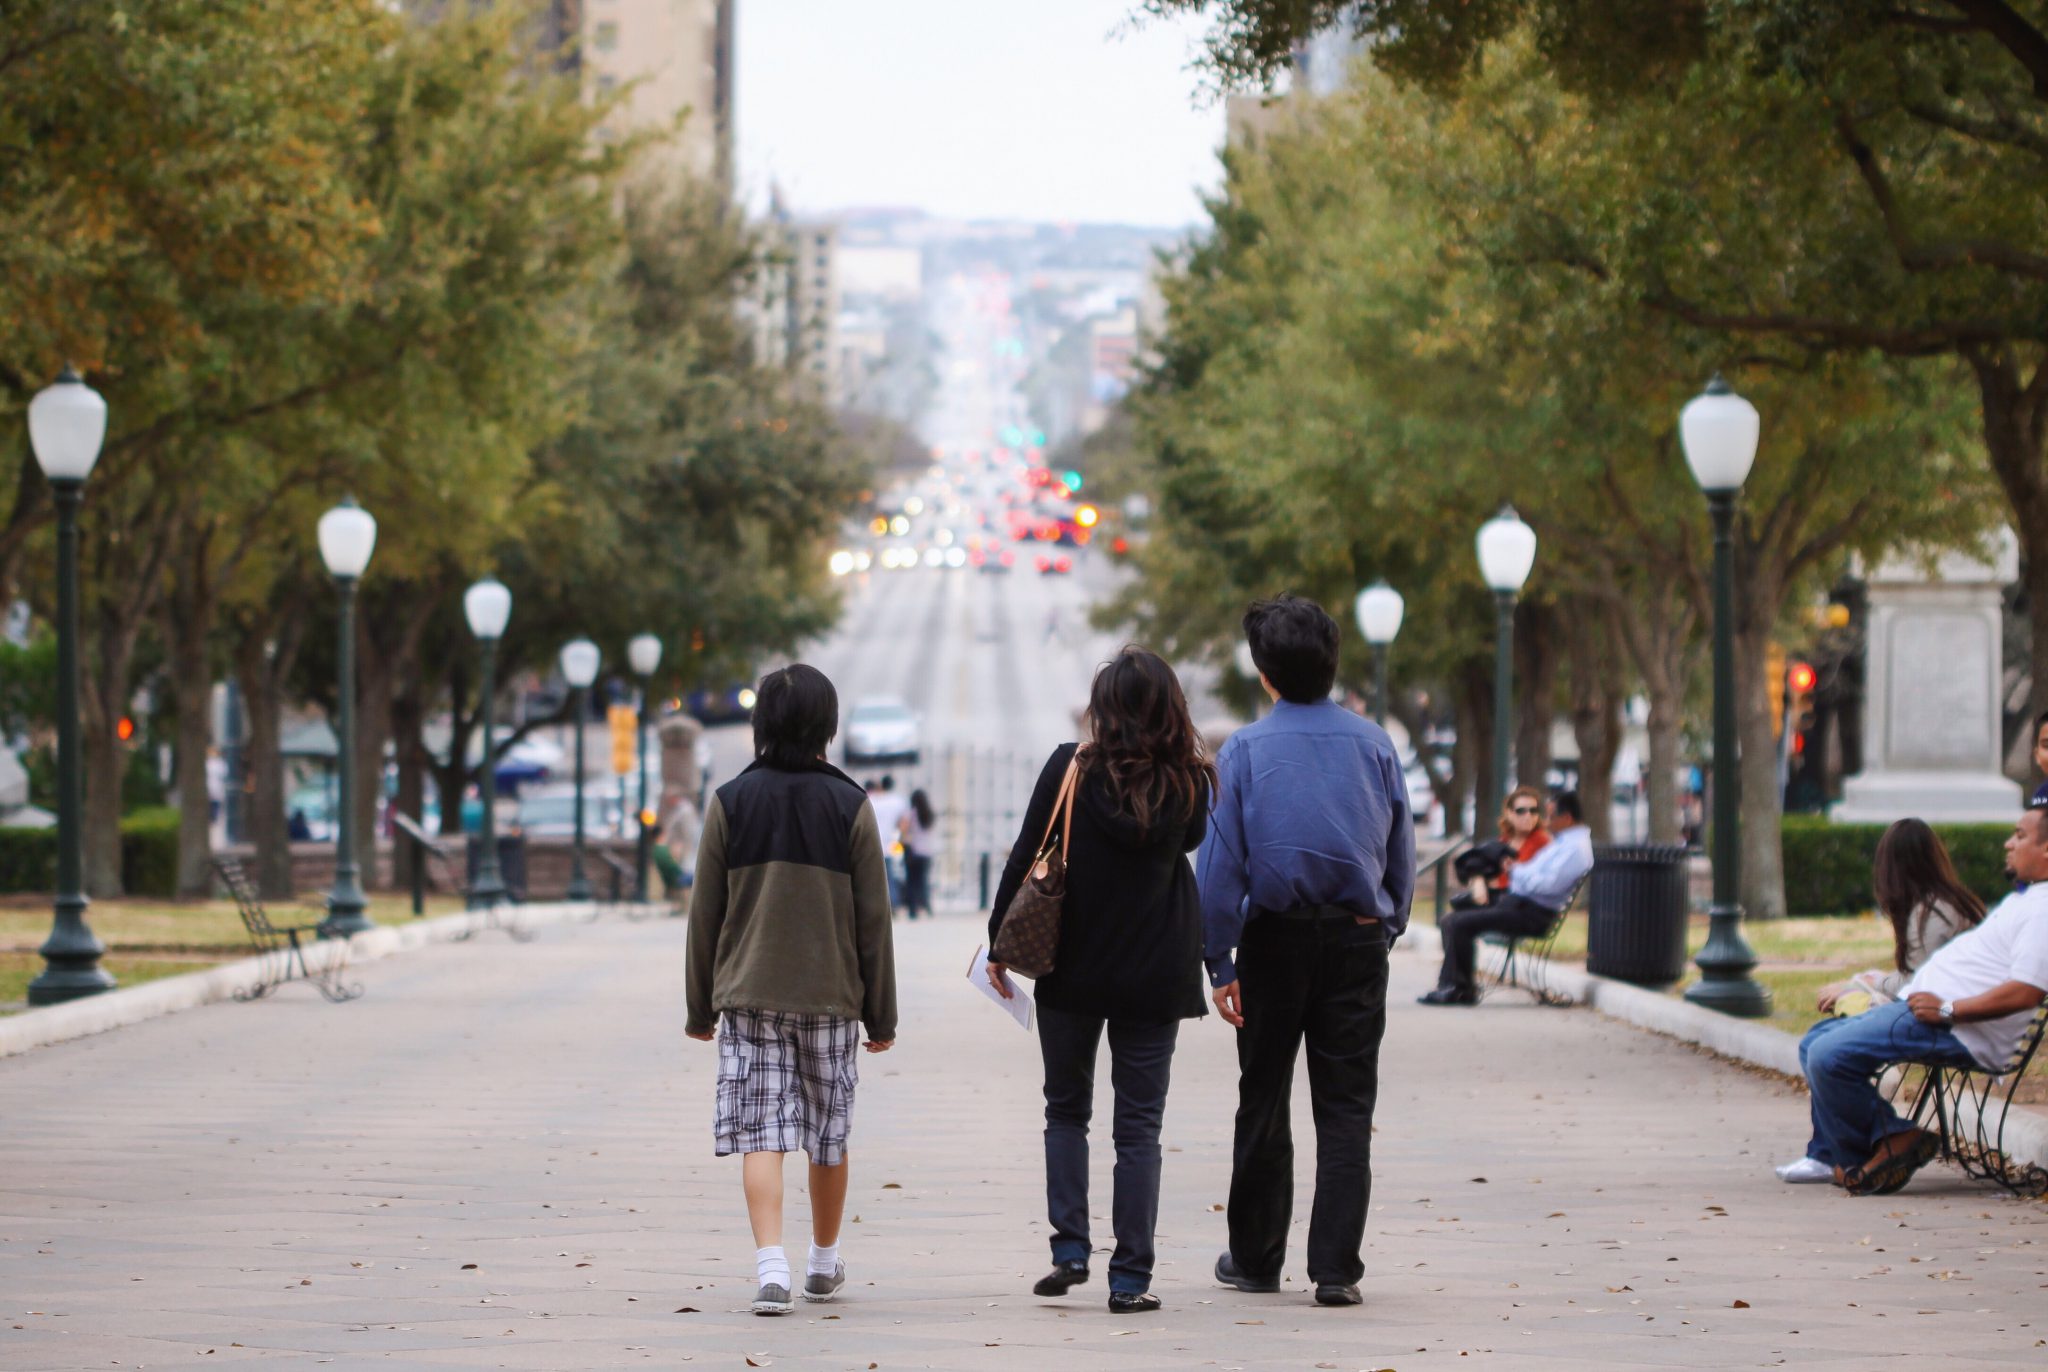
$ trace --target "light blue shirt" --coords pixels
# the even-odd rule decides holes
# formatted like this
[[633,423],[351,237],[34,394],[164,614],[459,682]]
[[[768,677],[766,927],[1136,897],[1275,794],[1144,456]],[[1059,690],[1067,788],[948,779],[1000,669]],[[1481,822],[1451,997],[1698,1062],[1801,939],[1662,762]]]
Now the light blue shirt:
[[1284,911],[1306,906],[1337,906],[1380,919],[1390,940],[1407,925],[1415,877],[1414,834],[1403,770],[1393,744],[1383,728],[1332,703],[1297,704],[1282,700],[1267,717],[1237,731],[1218,753],[1219,790],[1197,866],[1205,928],[1205,960],[1214,986],[1236,980],[1234,953],[1247,921],[1261,910]]
[[1527,862],[1516,864],[1509,872],[1509,891],[1549,910],[1561,910],[1576,884],[1594,867],[1594,857],[1590,830],[1583,824],[1576,824],[1560,833],[1554,833],[1552,841]]

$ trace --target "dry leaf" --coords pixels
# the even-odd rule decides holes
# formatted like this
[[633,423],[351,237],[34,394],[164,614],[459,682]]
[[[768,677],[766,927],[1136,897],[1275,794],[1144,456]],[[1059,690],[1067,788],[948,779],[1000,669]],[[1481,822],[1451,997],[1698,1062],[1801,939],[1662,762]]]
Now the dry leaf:
[[889,1183],[885,1183],[881,1189],[902,1189],[900,1183],[891,1182]]
[[1263,1326],[1266,1322],[1262,1320],[1239,1320],[1234,1323],[1244,1326]]
[[1482,1176],[1478,1176],[1471,1179],[1472,1183],[1484,1184],[1488,1183],[1488,1178]]
[[461,1270],[475,1270],[478,1268],[478,1264],[474,1263],[466,1263],[462,1265]]
[[685,1306],[678,1309],[672,1313],[700,1313],[699,1308]]
[[1604,1289],[1609,1293],[1616,1293],[1632,1291],[1632,1286],[1625,1284],[1621,1286],[1610,1286]]
[[1750,1308],[1750,1304],[1745,1300],[1733,1300],[1731,1308],[1740,1309],[1745,1309]]

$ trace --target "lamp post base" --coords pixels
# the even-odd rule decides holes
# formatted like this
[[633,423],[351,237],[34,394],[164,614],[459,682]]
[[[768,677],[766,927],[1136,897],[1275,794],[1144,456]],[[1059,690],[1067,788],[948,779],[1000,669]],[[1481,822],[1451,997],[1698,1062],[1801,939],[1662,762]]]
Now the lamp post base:
[[316,934],[322,939],[346,938],[358,933],[368,931],[377,927],[366,915],[366,902],[360,892],[349,895],[338,892],[329,897],[327,917],[316,926]]
[[38,951],[47,965],[26,987],[26,1001],[32,1006],[52,1005],[93,995],[115,988],[116,980],[101,964],[104,946],[83,921],[87,902],[83,897],[58,897],[55,924],[51,936]]
[[510,896],[494,866],[490,871],[480,873],[477,881],[468,891],[466,904],[468,909],[491,909],[509,902]]
[[1683,996],[1687,1002],[1739,1018],[1764,1018],[1772,1012],[1772,992],[1750,976],[1758,961],[1740,931],[1742,915],[1739,906],[1711,906],[1709,939],[1695,959],[1702,978],[1687,988]]
[[589,903],[595,899],[593,888],[585,875],[579,872],[572,876],[565,891],[564,900],[569,903]]

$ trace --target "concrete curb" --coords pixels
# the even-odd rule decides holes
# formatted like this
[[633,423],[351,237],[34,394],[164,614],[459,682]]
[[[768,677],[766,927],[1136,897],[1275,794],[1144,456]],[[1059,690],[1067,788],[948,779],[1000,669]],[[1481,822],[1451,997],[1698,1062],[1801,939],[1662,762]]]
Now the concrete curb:
[[[196,972],[162,979],[53,1006],[31,1009],[0,1020],[0,1058],[229,999],[252,983],[263,972],[265,959],[251,957]],[[480,910],[379,927],[346,940],[318,940],[305,950],[308,963],[316,972],[334,965],[352,966],[432,944],[449,942],[487,928],[487,915]],[[589,915],[589,905],[556,903],[504,907],[499,918],[527,930]]]
[[[1551,986],[1573,997],[1577,1004],[1632,1025],[1700,1046],[1730,1059],[1766,1069],[1804,1082],[1796,1037],[1763,1024],[1722,1015],[1668,995],[1538,959],[1530,960]],[[2048,1169],[2048,1114],[2023,1106],[2013,1108],[2004,1123],[2004,1150],[2011,1159]],[[1441,937],[1433,926],[1416,924],[1403,934],[1400,944],[1426,956],[1442,957]],[[1996,1133],[1996,1121],[1988,1132]]]

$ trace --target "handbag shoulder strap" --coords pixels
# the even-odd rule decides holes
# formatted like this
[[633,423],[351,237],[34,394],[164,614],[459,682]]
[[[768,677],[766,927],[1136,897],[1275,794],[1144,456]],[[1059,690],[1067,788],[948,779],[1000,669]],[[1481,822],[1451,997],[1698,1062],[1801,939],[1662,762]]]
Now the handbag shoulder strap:
[[1048,818],[1038,851],[1041,857],[1050,851],[1053,831],[1056,824],[1062,825],[1060,849],[1063,862],[1066,857],[1071,834],[1073,799],[1078,780],[1080,754],[1079,749],[1069,762],[1051,814]]

